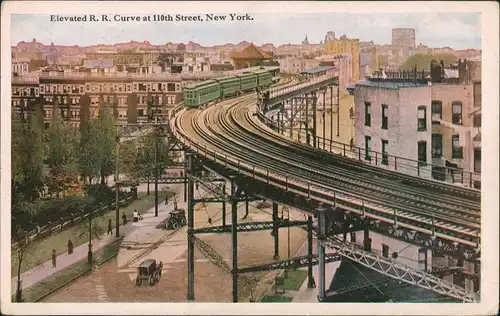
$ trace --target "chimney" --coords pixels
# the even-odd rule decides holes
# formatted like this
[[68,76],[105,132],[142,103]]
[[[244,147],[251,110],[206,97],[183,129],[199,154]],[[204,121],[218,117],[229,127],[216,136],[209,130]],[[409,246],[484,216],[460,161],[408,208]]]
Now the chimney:
[[458,78],[460,84],[465,83],[466,75],[466,66],[465,62],[462,62],[460,58],[458,61]]
[[436,60],[432,60],[431,63],[431,81],[434,82],[441,82],[442,78],[442,74],[443,62],[442,60],[440,64]]

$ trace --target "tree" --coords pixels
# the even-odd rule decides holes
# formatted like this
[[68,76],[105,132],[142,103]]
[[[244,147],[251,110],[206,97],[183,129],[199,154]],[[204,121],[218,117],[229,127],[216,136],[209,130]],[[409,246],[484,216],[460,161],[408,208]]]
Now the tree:
[[75,184],[77,182],[77,157],[76,153],[78,144],[78,135],[77,130],[62,120],[56,104],[54,108],[55,108],[53,121],[48,133],[48,143],[47,163],[50,168],[47,184],[51,192],[55,192],[59,196],[59,192],[66,190],[71,185]]
[[416,55],[409,57],[403,64],[400,68],[403,70],[412,70],[416,66],[418,71],[425,70],[430,71],[430,64],[433,59],[438,61],[443,60],[445,65],[453,64],[457,61],[457,57],[451,54],[438,54],[434,55],[430,54],[416,54]]
[[113,173],[115,168],[115,160],[116,152],[115,148],[116,136],[117,136],[115,127],[114,126],[115,121],[110,107],[106,106],[102,110],[101,114],[97,120],[98,132],[98,137],[100,145],[100,150],[98,151],[100,163],[100,170],[101,184],[104,185],[105,183],[105,178]]
[[89,123],[82,127],[80,142],[79,161],[79,165],[80,173],[84,179],[84,183],[91,184],[93,179],[99,176],[100,168],[100,156],[98,153],[100,149],[99,139],[98,135],[99,133],[98,126],[95,120],[91,120]]
[[44,137],[43,117],[41,113],[41,109],[37,107],[32,114],[28,115],[28,122],[25,124],[15,121],[13,122],[12,137],[12,185],[15,196],[20,196],[22,200],[35,201],[39,196],[39,191],[43,184]]
[[137,161],[139,166],[138,171],[139,176],[147,178],[147,194],[150,193],[149,187],[150,181],[155,175],[155,150],[156,152],[156,159],[158,171],[160,172],[172,163],[172,160],[164,137],[157,137],[150,135],[151,136],[142,137],[138,145],[138,157]]
[[13,203],[11,210],[12,214],[11,221],[11,237],[14,244],[13,252],[16,252],[18,264],[17,269],[17,280],[16,301],[21,303],[22,299],[21,278],[20,279],[21,274],[22,264],[30,244],[30,239],[28,233],[36,227],[33,220],[36,212],[35,205],[32,203],[22,202],[20,203]]
[[103,106],[101,113],[98,118],[92,120],[82,128],[82,135],[81,135],[79,159],[80,171],[86,183],[92,183],[92,179],[96,177],[100,177],[100,183],[105,185],[105,178],[113,173],[115,165],[115,142],[116,132],[114,126],[114,119],[111,110],[107,107]]

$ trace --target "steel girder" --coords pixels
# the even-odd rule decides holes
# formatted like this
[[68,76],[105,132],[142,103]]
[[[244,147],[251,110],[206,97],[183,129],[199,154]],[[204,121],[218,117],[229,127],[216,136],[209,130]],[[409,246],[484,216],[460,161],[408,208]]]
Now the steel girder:
[[223,186],[214,184],[215,183],[210,182],[204,178],[194,176],[188,173],[187,177],[196,183],[197,183],[204,187],[207,191],[207,192],[213,194],[218,200],[223,201],[230,202],[231,200],[231,196],[226,194]]
[[325,239],[321,239],[320,242],[323,246],[334,249],[337,249],[339,254],[362,265],[392,278],[433,291],[437,293],[449,296],[467,302],[479,302],[479,295],[466,290],[451,283],[441,279],[431,274],[418,270],[412,269],[406,266],[394,262],[390,260],[362,250],[355,244],[344,242],[335,237],[331,236]]
[[[400,280],[406,283],[414,285],[467,302],[477,302],[480,298],[476,293],[472,293],[451,283],[425,272],[413,269],[393,262],[388,259],[381,258],[371,253],[363,251],[353,244],[340,241],[335,237],[329,236],[328,239],[322,241],[323,245],[327,247],[339,250],[339,254],[345,257],[392,278]],[[295,207],[314,214],[319,203],[315,201],[293,193],[289,191],[284,191],[257,180],[255,181],[250,177],[237,176],[233,179],[240,186],[249,193],[266,199],[270,199],[275,202]],[[209,159],[203,161],[204,165],[213,170],[219,174],[224,175],[225,167]]]
[[[225,201],[226,200],[220,200],[216,198],[202,198],[200,199],[195,199],[193,200],[197,203],[221,203]],[[235,200],[238,202],[247,202],[245,201],[251,202],[258,201],[262,201],[262,199],[261,198],[251,197],[245,198],[247,197],[238,197],[240,198],[236,198],[232,199]]]
[[[326,86],[338,85],[338,77],[332,77],[325,80],[300,89],[283,94],[278,97],[271,99],[264,99],[264,103],[267,108],[275,104],[280,103],[286,100],[303,94],[312,92],[320,89]],[[285,86],[284,90],[288,89]]]
[[[290,268],[295,269],[308,266],[309,257],[306,255],[278,261],[262,264],[249,266],[247,267],[238,269],[238,273],[244,273],[253,272],[274,270],[278,270]],[[325,263],[328,263],[338,261],[343,257],[336,253],[330,253],[325,256]],[[318,265],[319,261],[317,255],[312,255],[312,265]]]
[[424,248],[433,250],[434,253],[440,254],[446,254],[452,256],[462,256],[468,260],[475,260],[480,258],[480,253],[478,248],[477,251],[464,249],[457,243],[453,243],[442,239],[434,238],[431,236],[420,233],[413,230],[410,230],[403,227],[394,227],[393,225],[379,221],[368,224],[369,230],[386,236],[413,244]]
[[209,245],[200,239],[198,238],[193,234],[188,238],[191,238],[194,244],[207,259],[214,264],[226,272],[230,274],[232,273],[232,269],[218,253],[217,251],[216,251]]
[[[273,221],[267,221],[265,222],[253,222],[237,223],[237,232],[246,232],[266,230],[273,229]],[[227,233],[231,232],[231,225],[224,226],[205,227],[192,230],[194,234],[220,233]],[[307,221],[296,221],[280,220],[278,223],[278,227],[290,227],[307,225]]]

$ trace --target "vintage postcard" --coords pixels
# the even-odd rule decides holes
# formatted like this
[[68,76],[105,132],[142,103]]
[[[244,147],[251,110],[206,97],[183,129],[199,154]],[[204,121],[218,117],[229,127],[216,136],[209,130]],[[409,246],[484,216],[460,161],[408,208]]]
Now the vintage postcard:
[[8,315],[67,314],[251,314],[328,315],[347,314],[388,315],[493,315],[498,313],[498,111],[499,10],[497,2],[259,2],[3,1],[2,5],[1,276],[1,312]]

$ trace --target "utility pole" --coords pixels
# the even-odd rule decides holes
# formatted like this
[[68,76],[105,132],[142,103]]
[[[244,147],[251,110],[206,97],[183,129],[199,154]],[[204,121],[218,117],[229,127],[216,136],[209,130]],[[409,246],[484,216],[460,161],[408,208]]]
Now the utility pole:
[[[158,143],[158,132],[156,127],[155,129],[155,136],[154,134],[155,146],[154,162],[155,170],[155,217],[159,216],[158,215],[158,167],[157,163]],[[158,118],[156,115],[155,117],[155,124],[157,124],[157,120]]]
[[120,236],[119,231],[120,224],[119,219],[119,161],[120,141],[120,137],[118,133],[117,132],[116,141],[116,152],[115,165],[116,163],[115,170],[115,204],[116,228],[116,232],[115,236],[118,237]]

